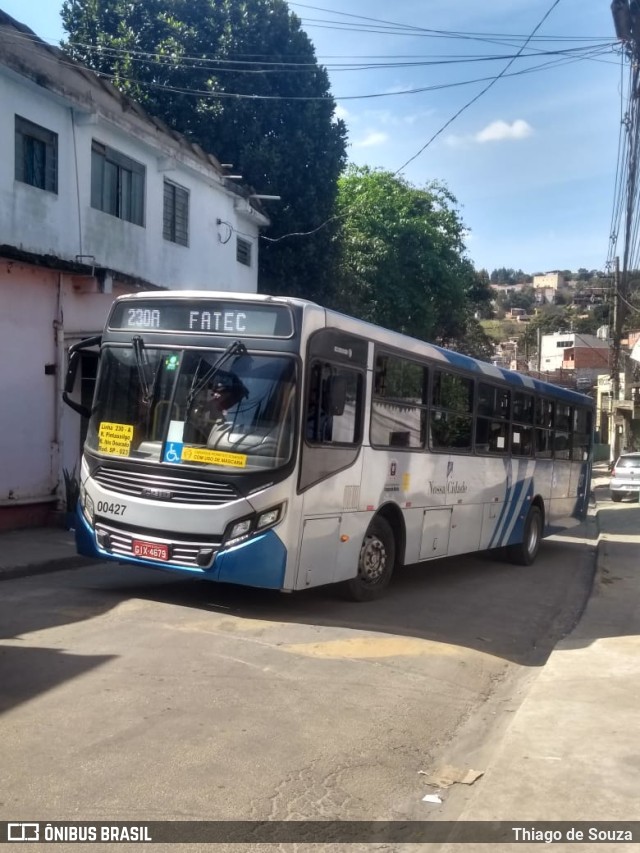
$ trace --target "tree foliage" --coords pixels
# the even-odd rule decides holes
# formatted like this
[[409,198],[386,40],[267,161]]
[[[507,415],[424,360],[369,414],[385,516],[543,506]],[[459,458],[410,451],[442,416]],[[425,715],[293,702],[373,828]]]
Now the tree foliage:
[[[488,344],[474,316],[476,309],[491,300],[486,276],[478,275],[464,253],[464,226],[455,207],[457,201],[444,186],[434,182],[419,190],[390,172],[351,165],[339,180],[337,215],[342,224],[339,240],[339,258],[335,290],[332,299],[334,306],[348,313],[421,339],[434,341],[460,349],[472,345],[480,350],[479,355],[487,355],[481,344]],[[471,327],[475,333],[463,344]]]
[[561,306],[554,306],[548,305],[543,307],[533,320],[529,323],[527,328],[521,339],[525,344],[533,349],[536,347],[538,334],[551,334],[558,332],[571,331],[572,327],[572,318],[570,313]]
[[532,283],[532,276],[525,273],[520,269],[516,270],[512,268],[499,268],[493,270],[490,277],[491,284],[512,285],[522,283]]
[[[64,50],[91,68],[109,76],[119,89],[225,163],[229,163],[257,193],[281,196],[281,202],[267,202],[272,224],[260,246],[260,290],[310,296],[327,285],[317,277],[326,267],[326,257],[332,244],[330,227],[317,228],[332,218],[337,179],[345,165],[346,129],[342,120],[336,120],[327,71],[317,63],[313,45],[283,0],[65,0],[62,9],[63,26],[69,36]],[[299,69],[284,68],[281,63],[299,63]],[[308,236],[280,237],[311,232]]]
[[573,325],[573,330],[579,333],[595,335],[601,326],[609,324],[610,320],[610,305],[606,304],[597,305],[585,316],[577,316]]
[[497,294],[495,298],[496,307],[504,312],[514,308],[521,308],[530,311],[535,306],[536,302],[535,289],[529,285],[519,290],[506,290]]

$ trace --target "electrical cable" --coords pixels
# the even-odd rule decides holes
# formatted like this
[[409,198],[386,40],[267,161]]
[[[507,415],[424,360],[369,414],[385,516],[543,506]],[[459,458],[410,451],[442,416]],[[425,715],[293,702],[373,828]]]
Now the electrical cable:
[[404,168],[420,156],[429,145],[469,107],[481,98],[499,80],[505,76],[507,71],[526,47],[529,41],[541,26],[561,0],[554,0],[551,6],[529,36],[516,56],[508,62],[504,69],[495,77],[491,80],[487,86],[452,116],[415,154],[399,167],[394,174],[396,175],[401,172]]

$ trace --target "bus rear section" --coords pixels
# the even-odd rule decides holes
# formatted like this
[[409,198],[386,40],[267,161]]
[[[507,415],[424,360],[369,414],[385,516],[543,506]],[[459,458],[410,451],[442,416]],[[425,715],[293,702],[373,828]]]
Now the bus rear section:
[[[589,494],[592,405],[590,398],[435,347],[331,317],[337,327],[317,332],[307,346],[306,369],[309,412],[322,394],[321,377],[337,377],[350,389],[351,410],[362,415],[333,419],[333,431],[319,430],[302,444],[300,471],[304,523],[299,571],[311,586],[324,577],[326,581],[346,581],[354,598],[371,599],[384,589],[396,567],[485,550],[505,549],[512,562],[528,565],[535,561],[542,537],[579,524],[586,515]],[[355,332],[368,336],[369,350],[357,361],[353,356],[360,342]]]

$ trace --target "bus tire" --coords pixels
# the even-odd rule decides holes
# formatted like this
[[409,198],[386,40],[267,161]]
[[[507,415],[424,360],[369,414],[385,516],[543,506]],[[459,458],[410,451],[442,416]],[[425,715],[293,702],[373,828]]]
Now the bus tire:
[[526,519],[524,527],[523,540],[508,547],[507,554],[510,561],[519,565],[529,566],[533,563],[537,555],[542,537],[543,527],[542,514],[538,506],[533,505],[530,509]]
[[345,582],[345,593],[350,600],[361,602],[375,600],[383,594],[390,582],[395,565],[396,551],[395,539],[391,528],[387,520],[381,516],[377,516],[371,522],[363,540],[358,561],[358,574],[353,578]]

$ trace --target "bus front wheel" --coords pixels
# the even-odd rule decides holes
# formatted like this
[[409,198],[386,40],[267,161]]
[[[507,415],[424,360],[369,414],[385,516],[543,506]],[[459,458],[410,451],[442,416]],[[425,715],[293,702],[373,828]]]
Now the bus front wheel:
[[543,530],[542,514],[538,506],[531,506],[525,522],[522,542],[507,547],[507,553],[511,562],[521,565],[529,566],[533,563],[537,555],[539,548]]
[[391,579],[395,563],[395,541],[391,527],[385,518],[378,516],[372,520],[363,540],[359,555],[357,576],[346,582],[345,587],[348,598],[355,601],[369,601],[380,597],[386,589]]

